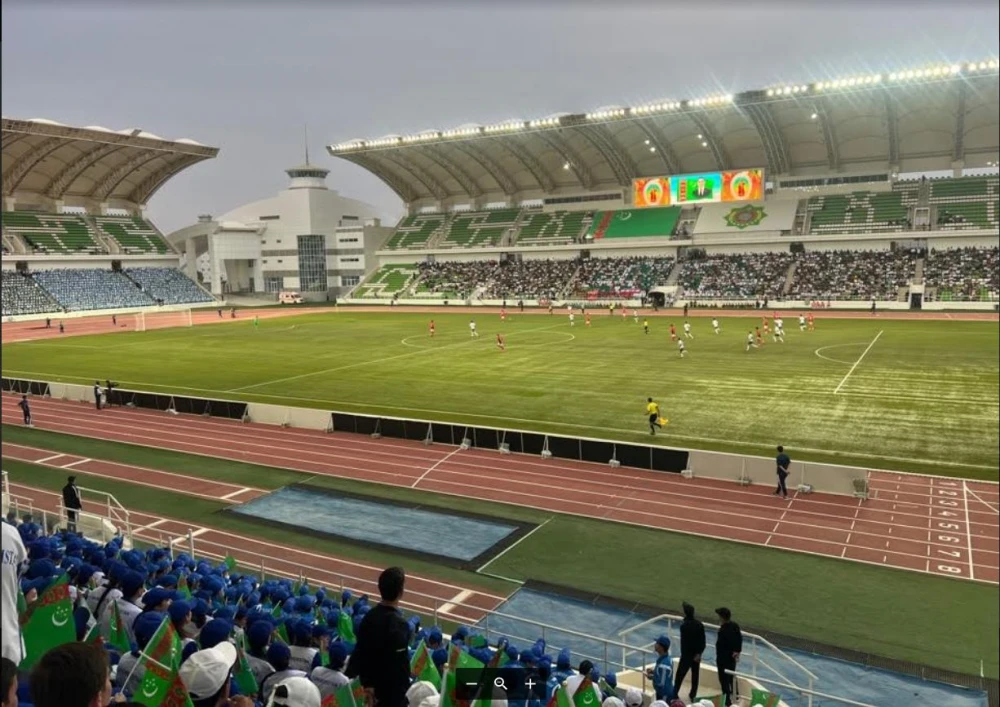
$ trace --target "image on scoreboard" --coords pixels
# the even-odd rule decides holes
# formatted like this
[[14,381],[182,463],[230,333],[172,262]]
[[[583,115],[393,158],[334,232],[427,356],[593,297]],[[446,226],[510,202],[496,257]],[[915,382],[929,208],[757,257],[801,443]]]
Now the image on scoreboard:
[[674,203],[718,202],[722,200],[723,186],[721,172],[684,175],[671,178],[672,196]]
[[636,178],[633,183],[634,188],[633,205],[638,208],[669,206],[670,202],[670,178],[666,177]]
[[762,168],[738,171],[727,171],[722,173],[723,182],[722,201],[726,202],[737,201],[750,201],[764,199],[764,177]]

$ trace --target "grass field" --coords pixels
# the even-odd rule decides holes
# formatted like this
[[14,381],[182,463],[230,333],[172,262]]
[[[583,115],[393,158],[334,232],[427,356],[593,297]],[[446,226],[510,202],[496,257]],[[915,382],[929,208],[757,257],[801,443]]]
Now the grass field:
[[[437,337],[427,335],[427,314],[338,312],[262,321],[257,330],[251,322],[7,344],[3,346],[3,374],[82,383],[109,377],[133,388],[519,428],[642,442],[650,441],[644,422],[645,398],[658,398],[672,423],[655,443],[769,455],[777,442],[789,447],[797,458],[997,480],[1000,349],[996,322],[853,320],[819,320],[816,332],[800,333],[792,316],[786,323],[786,342],[744,352],[745,335],[757,319],[722,319],[723,333],[713,336],[707,318],[692,319],[695,336],[683,361],[667,335],[668,319],[653,318],[649,336],[635,322],[596,313],[589,329],[579,316],[571,329],[565,315],[514,316],[503,326],[495,313],[478,317],[481,339],[470,340],[467,315],[437,315]],[[508,350],[501,354],[493,344],[496,332],[507,335]]]
[[[1000,604],[997,587],[743,545],[584,518],[555,515],[524,508],[466,499],[462,510],[505,519],[546,525],[488,567],[489,572],[520,580],[533,579],[676,610],[685,599],[706,607],[732,605],[745,629],[768,630],[832,645],[976,675],[982,659],[986,676],[997,677],[1000,667],[996,627],[1000,622]],[[218,513],[224,504],[101,478],[75,470],[81,486],[106,490],[131,509],[156,513],[320,552],[380,564],[402,563],[412,572],[503,594],[513,591],[514,585],[494,578],[362,547],[336,539],[322,539],[261,525],[231,514]],[[3,425],[4,441],[268,489],[302,480],[307,474]],[[329,477],[313,477],[309,483],[349,492],[452,510],[456,499],[450,496]],[[65,471],[4,459],[12,481],[57,490],[65,483]],[[963,640],[943,643],[942,624]]]

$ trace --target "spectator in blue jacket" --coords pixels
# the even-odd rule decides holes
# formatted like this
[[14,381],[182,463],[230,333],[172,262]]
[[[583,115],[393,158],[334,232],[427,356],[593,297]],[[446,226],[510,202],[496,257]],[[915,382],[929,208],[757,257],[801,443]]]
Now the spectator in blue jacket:
[[556,662],[556,667],[552,674],[557,680],[560,685],[569,677],[574,674],[571,664],[571,656],[569,648],[563,648],[558,654]]
[[662,634],[657,640],[654,646],[654,650],[658,656],[654,667],[647,670],[647,675],[653,682],[656,699],[668,702],[674,698],[672,664],[670,653],[670,640],[668,636]]

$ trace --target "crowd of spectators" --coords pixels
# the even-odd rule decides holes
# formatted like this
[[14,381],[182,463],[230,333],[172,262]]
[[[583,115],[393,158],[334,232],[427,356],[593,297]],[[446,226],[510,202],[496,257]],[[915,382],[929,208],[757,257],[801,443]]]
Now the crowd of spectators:
[[566,286],[579,265],[577,260],[546,260],[497,261],[474,261],[421,263],[422,288],[433,293],[455,293],[462,298],[470,298],[478,291],[481,299],[551,299],[557,297]]
[[652,288],[666,283],[675,262],[672,257],[627,257],[625,258],[593,258],[581,261],[575,288],[580,293],[596,292],[600,295],[618,295],[629,296],[639,293],[643,294]]
[[905,286],[913,276],[918,255],[917,251],[898,249],[877,251],[808,251],[798,255],[794,278],[788,297],[792,299],[812,300],[896,300],[899,287]]
[[2,313],[3,317],[15,315],[36,314],[59,311],[61,307],[30,277],[14,271],[6,271],[2,271]]
[[792,253],[758,253],[715,255],[704,255],[687,259],[683,262],[678,281],[686,297],[694,299],[728,299],[779,298],[784,290],[788,269],[793,259]]
[[[396,566],[383,571],[377,580],[379,599],[309,587],[307,581],[273,580],[238,573],[234,561],[212,562],[162,548],[125,549],[120,536],[108,543],[96,543],[65,529],[49,535],[27,515],[20,523],[12,513],[3,523],[3,705],[34,703],[35,707],[150,703],[162,687],[162,704],[208,707],[318,707],[333,695],[334,704],[345,704],[343,690],[378,707],[445,707],[439,692],[447,668],[494,667],[525,695],[516,700],[513,693],[492,696],[497,707],[507,707],[507,700],[522,707],[544,707],[552,701],[555,690],[565,689],[570,705],[577,690],[594,690],[596,703],[611,707],[641,707],[644,695],[634,688],[619,689],[615,672],[603,674],[587,659],[573,670],[569,648],[550,656],[543,638],[520,650],[503,637],[493,645],[474,629],[459,626],[447,637],[439,627],[422,628],[418,616],[405,617],[399,607],[407,585],[405,572]],[[669,636],[656,640],[655,663],[647,672],[661,707],[672,707],[684,675],[673,676]],[[699,657],[705,649],[705,630],[688,604],[681,630],[681,665],[686,652]],[[720,631],[716,647],[725,654],[740,652],[740,628],[729,620],[728,608],[716,612],[729,629]],[[69,634],[36,653],[38,636],[49,636],[58,616],[67,616]],[[40,632],[29,637],[35,610],[45,612]],[[524,687],[530,674],[538,686]]]
[[937,299],[947,298],[954,301],[979,301],[984,293],[990,293],[995,297],[1000,291],[1000,248],[961,248],[938,251],[932,249],[925,258],[923,272],[925,285],[929,288],[935,288]]

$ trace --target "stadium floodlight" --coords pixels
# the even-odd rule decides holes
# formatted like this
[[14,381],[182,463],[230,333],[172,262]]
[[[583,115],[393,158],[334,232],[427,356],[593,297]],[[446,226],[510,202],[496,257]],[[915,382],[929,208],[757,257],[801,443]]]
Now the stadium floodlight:
[[651,146],[650,145],[649,150],[651,153],[655,153],[656,152],[656,148],[655,146]]
[[707,141],[702,141],[701,145],[703,146],[701,147],[708,147],[708,145]]
[[813,112],[810,117],[812,120],[816,120],[818,118],[818,114],[814,112]]
[[563,167],[563,169],[567,171],[570,170],[571,166],[572,165],[568,162],[564,162]]

